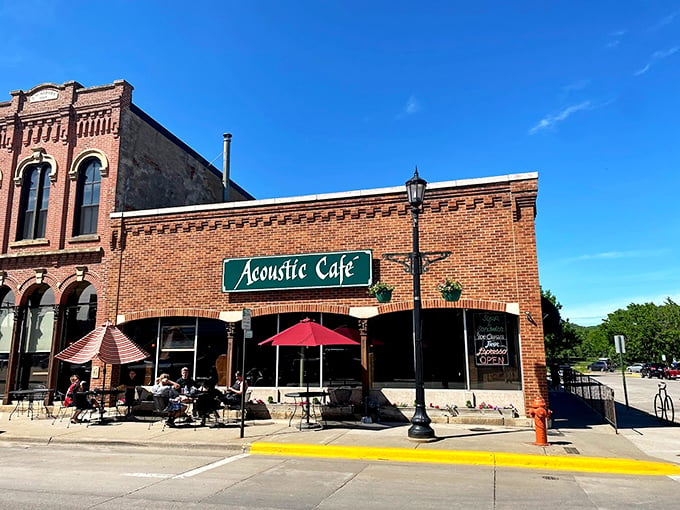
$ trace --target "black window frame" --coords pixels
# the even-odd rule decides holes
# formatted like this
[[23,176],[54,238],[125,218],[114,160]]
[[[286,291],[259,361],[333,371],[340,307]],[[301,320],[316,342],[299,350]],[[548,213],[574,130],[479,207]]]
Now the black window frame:
[[[19,215],[20,221],[17,234],[18,240],[29,240],[45,238],[48,212],[51,181],[50,177],[51,167],[48,162],[28,166],[24,171]],[[34,183],[33,175],[37,176]]]
[[[101,184],[101,162],[96,158],[90,158],[82,163],[78,171],[76,198],[74,224],[74,236],[96,234],[98,227],[98,217],[100,200]],[[93,174],[89,175],[91,169]]]

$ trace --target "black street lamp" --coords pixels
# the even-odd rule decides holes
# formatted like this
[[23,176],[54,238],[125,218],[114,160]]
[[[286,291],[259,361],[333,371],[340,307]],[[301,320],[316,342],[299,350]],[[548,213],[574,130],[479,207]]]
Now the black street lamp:
[[422,271],[422,260],[419,248],[419,215],[422,209],[425,191],[427,183],[424,179],[420,178],[416,167],[413,177],[405,183],[407,195],[411,209],[413,224],[413,249],[411,255],[411,270],[413,277],[413,331],[414,353],[415,385],[415,411],[411,420],[412,424],[408,431],[408,437],[415,439],[431,439],[436,435],[430,425],[431,421],[426,412],[424,390],[421,318],[421,301],[420,278]]
[[430,425],[431,421],[426,412],[424,390],[421,313],[420,275],[425,272],[430,264],[448,257],[452,252],[446,251],[420,253],[419,244],[419,215],[422,211],[424,198],[427,182],[418,175],[417,166],[413,177],[405,183],[409,205],[411,209],[413,224],[413,249],[411,253],[386,253],[382,255],[384,259],[401,264],[413,277],[413,331],[414,353],[415,387],[415,411],[411,421],[412,425],[408,431],[408,438],[425,440],[434,438],[435,434]]

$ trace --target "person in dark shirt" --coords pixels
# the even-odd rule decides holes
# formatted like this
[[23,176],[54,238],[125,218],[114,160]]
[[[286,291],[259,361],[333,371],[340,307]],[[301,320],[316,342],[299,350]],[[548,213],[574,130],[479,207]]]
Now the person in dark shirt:
[[247,388],[247,382],[243,378],[241,372],[236,372],[235,375],[236,380],[231,387],[226,388],[227,393],[223,399],[223,402],[228,405],[239,405],[241,401],[241,396]]
[[188,367],[183,367],[181,370],[181,376],[176,382],[179,386],[179,390],[181,394],[189,394],[196,386],[195,382],[190,376]]
[[126,416],[131,417],[133,413],[132,411],[133,407],[138,401],[137,392],[137,386],[141,385],[141,381],[137,377],[136,370],[129,370],[128,377],[125,386],[125,404],[127,408]]

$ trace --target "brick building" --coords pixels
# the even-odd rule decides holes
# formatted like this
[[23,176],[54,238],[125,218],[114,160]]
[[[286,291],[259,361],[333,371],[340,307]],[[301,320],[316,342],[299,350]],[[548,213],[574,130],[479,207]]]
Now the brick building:
[[[11,91],[11,101],[0,103],[0,393],[4,401],[8,401],[8,391],[42,384],[64,390],[71,370],[89,371],[89,367],[72,367],[54,359],[55,354],[105,320],[116,307],[106,286],[110,269],[112,237],[110,214],[117,211],[224,202],[223,174],[132,103],[132,86],[123,80],[109,85],[86,88],[74,81],[60,85],[45,83],[27,91]],[[228,188],[230,201],[247,200],[253,197],[232,182]]]
[[[144,371],[147,384],[161,370],[176,378],[181,366],[188,366],[196,378],[218,374],[221,384],[229,384],[233,371],[240,367],[245,345],[245,368],[254,384],[252,398],[280,400],[289,389],[303,387],[308,380],[313,387],[344,387],[360,399],[361,385],[368,386],[377,401],[413,403],[412,277],[400,265],[385,259],[383,254],[411,252],[411,217],[403,186],[353,192],[116,213],[111,216],[114,244],[106,287],[111,290],[107,316],[117,315],[117,322],[153,355],[133,368]],[[429,184],[420,221],[420,251],[451,251],[450,257],[432,264],[421,278],[424,370],[427,403],[465,405],[466,401],[505,405],[512,403],[521,411],[538,395],[547,398],[545,362],[535,236],[537,174],[531,173]],[[257,344],[306,317],[360,339],[361,346],[311,348],[303,363],[300,349]],[[445,278],[454,278],[464,285],[462,297],[456,302],[445,301],[435,286]],[[391,302],[381,304],[367,293],[368,284],[379,280],[395,286]],[[244,340],[240,324],[244,307],[252,310],[252,339]]]

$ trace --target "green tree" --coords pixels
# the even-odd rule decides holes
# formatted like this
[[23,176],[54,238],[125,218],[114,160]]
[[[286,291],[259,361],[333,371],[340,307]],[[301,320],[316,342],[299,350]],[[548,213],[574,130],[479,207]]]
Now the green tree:
[[543,322],[545,347],[547,360],[551,363],[561,360],[575,357],[580,350],[581,340],[576,327],[567,320],[562,320],[560,312],[562,306],[558,301],[555,295],[549,290],[545,290],[541,289],[541,299]]
[[620,309],[610,313],[600,326],[599,338],[606,338],[613,351],[613,335],[624,335],[626,339],[626,351],[625,358],[627,362],[642,361],[661,361],[664,354],[669,361],[680,356],[680,306],[668,298],[662,306],[651,303],[638,304],[632,303],[625,309]]

